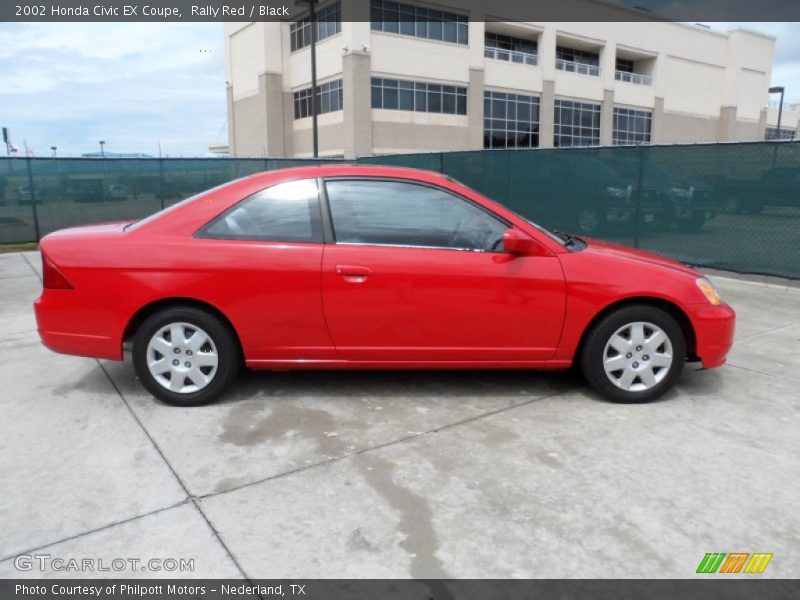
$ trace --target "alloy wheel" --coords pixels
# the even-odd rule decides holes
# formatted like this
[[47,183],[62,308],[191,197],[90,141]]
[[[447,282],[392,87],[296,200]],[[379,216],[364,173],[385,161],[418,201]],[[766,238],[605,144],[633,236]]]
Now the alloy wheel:
[[609,380],[618,387],[626,391],[640,392],[652,389],[666,377],[673,363],[674,354],[671,341],[662,328],[650,322],[637,321],[622,326],[608,339],[603,354],[603,368]]

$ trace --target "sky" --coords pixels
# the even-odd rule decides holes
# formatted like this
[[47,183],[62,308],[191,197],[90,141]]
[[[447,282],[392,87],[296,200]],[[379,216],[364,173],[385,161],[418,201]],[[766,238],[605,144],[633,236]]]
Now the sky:
[[[13,143],[23,151],[25,142],[37,156],[49,156],[54,145],[59,156],[75,156],[99,150],[99,140],[105,140],[107,152],[140,152],[157,156],[160,148],[163,156],[206,156],[208,143],[227,140],[223,31],[221,23],[1,23],[0,28],[0,126],[10,127]],[[800,23],[713,23],[711,27],[722,31],[740,26],[771,34],[778,38],[772,84],[787,86],[787,102],[800,102]]]

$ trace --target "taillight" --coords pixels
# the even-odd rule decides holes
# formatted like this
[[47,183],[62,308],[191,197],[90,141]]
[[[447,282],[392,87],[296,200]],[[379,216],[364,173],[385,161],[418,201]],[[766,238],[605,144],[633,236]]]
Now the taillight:
[[42,254],[43,270],[43,287],[46,289],[73,289],[72,285],[69,282],[56,268],[44,253]]

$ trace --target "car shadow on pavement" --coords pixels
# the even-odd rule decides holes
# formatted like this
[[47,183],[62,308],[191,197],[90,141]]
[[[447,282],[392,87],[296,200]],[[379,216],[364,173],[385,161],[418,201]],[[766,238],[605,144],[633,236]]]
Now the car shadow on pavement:
[[361,371],[356,370],[328,371],[298,371],[284,372],[254,371],[246,369],[242,372],[233,388],[223,395],[221,402],[234,402],[248,399],[258,395],[266,397],[327,397],[336,398],[357,396],[418,397],[492,397],[529,398],[533,396],[545,397],[579,387],[587,387],[580,375],[572,371],[556,372],[543,372],[520,370],[477,370]]

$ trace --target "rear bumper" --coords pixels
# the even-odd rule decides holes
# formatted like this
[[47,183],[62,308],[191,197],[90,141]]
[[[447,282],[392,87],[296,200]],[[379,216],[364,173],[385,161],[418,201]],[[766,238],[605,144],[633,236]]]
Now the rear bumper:
[[37,329],[44,346],[57,353],[115,360],[122,360],[121,333],[117,335],[112,334],[119,329],[110,311],[86,304],[79,293],[72,290],[47,290],[33,303],[37,324]]
[[696,341],[696,354],[700,358],[704,368],[713,368],[724,364],[728,353],[732,346],[735,329],[735,312],[729,305],[715,306],[708,304],[690,306],[690,316],[695,331]]

